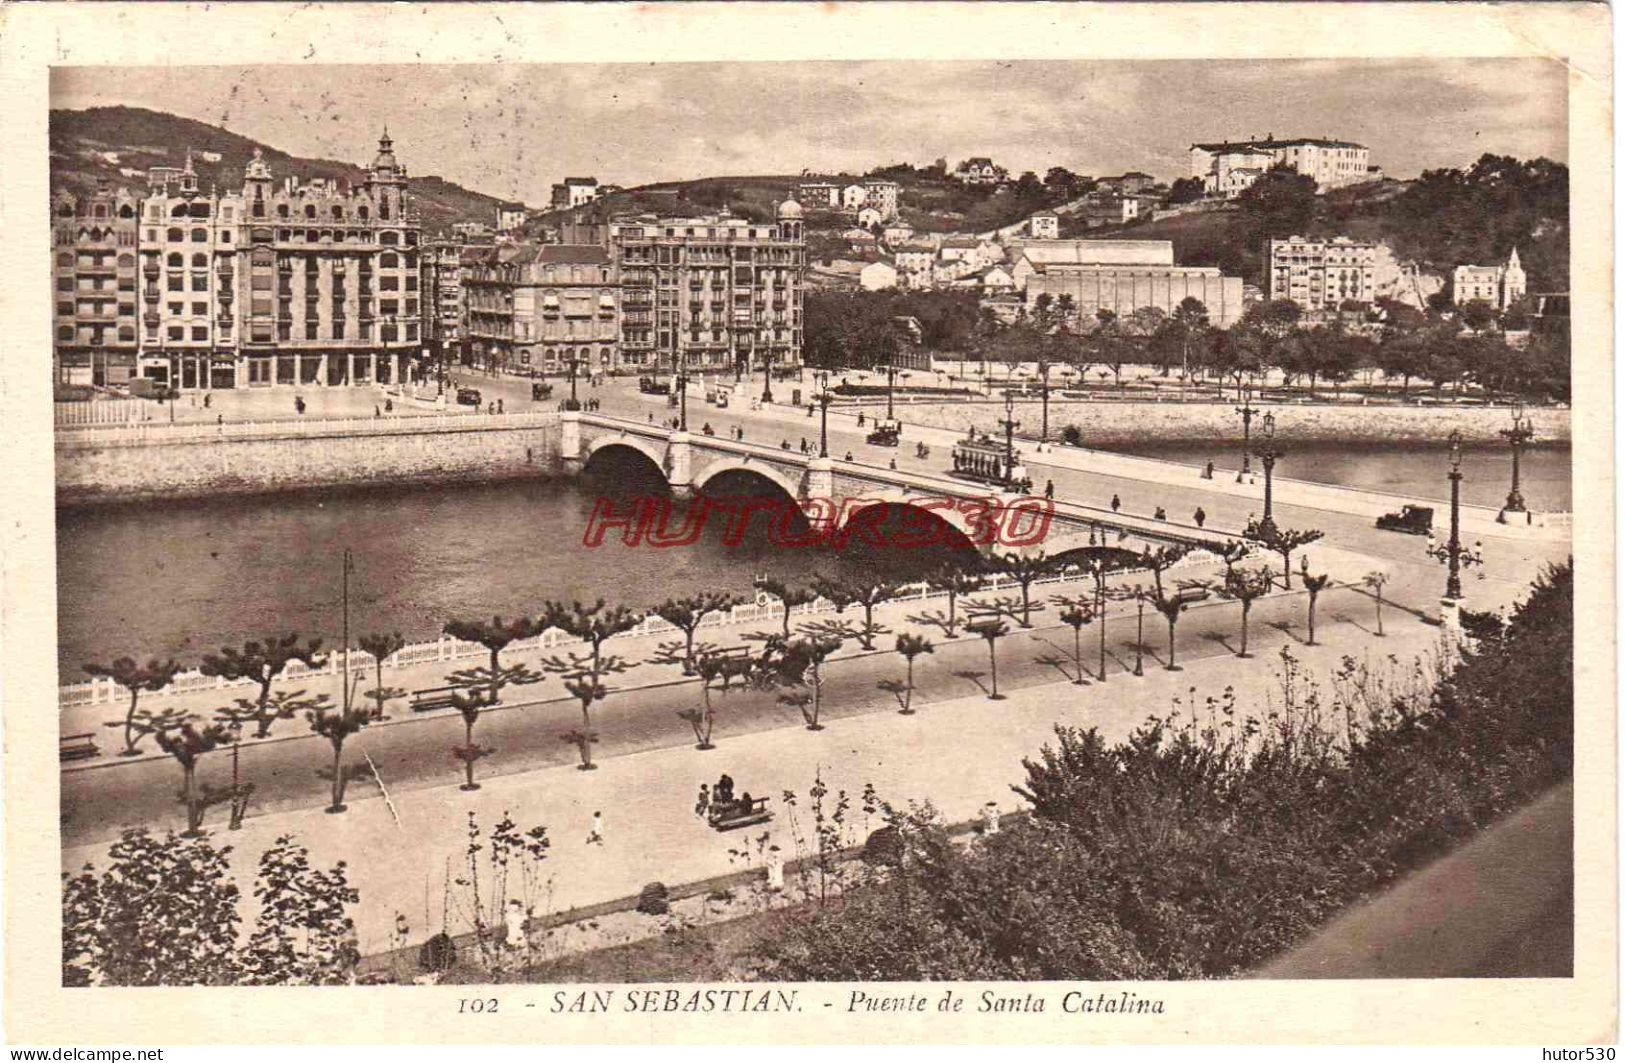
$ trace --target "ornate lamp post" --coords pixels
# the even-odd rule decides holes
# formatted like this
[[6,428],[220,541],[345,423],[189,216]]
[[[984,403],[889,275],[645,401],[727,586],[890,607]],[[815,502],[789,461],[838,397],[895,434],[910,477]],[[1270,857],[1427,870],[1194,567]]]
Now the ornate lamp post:
[[1041,429],[1040,442],[1047,443],[1048,439],[1048,405],[1049,395],[1048,378],[1050,367],[1048,360],[1040,359],[1038,363],[1038,368],[1040,377],[1041,403]]
[[1250,438],[1250,428],[1253,417],[1260,411],[1250,405],[1250,388],[1244,391],[1243,404],[1235,408],[1235,412],[1242,417],[1244,429],[1244,442],[1242,467],[1237,477],[1237,482],[1241,482],[1242,478],[1251,473],[1250,460],[1251,445]]
[[896,365],[888,364],[881,369],[886,374],[887,386],[886,394],[887,402],[887,421],[894,420],[894,399],[893,392],[897,370]]
[[1004,475],[1003,479],[1006,487],[1013,481],[1014,459],[1013,434],[1015,428],[1020,426],[1020,422],[1013,419],[1014,396],[1008,389],[1005,402],[1006,408],[1006,417],[998,423],[1004,427],[1006,436]]
[[1262,420],[1261,433],[1261,442],[1254,451],[1261,460],[1265,476],[1263,516],[1259,524],[1259,532],[1265,536],[1273,534],[1275,527],[1272,514],[1272,475],[1275,462],[1281,454],[1274,441],[1275,425],[1273,413],[1266,413]]
[[577,355],[573,354],[566,360],[569,371],[570,395],[568,409],[573,410],[578,410],[580,406],[577,396],[577,382],[578,368],[582,361]]
[[1449,567],[1444,597],[1447,608],[1453,609],[1463,596],[1460,578],[1460,569],[1465,566],[1482,564],[1481,548],[1469,551],[1462,548],[1460,540],[1460,524],[1459,503],[1461,474],[1461,436],[1458,430],[1450,433],[1450,471],[1448,475],[1451,485],[1450,532],[1449,541],[1442,546],[1429,545],[1428,553]]
[[1512,426],[1498,433],[1510,443],[1512,451],[1512,474],[1511,487],[1504,506],[1497,520],[1506,524],[1506,513],[1526,513],[1526,505],[1520,489],[1520,460],[1522,447],[1535,437],[1532,420],[1524,416],[1524,407],[1521,400],[1516,400],[1512,409]]
[[831,400],[828,390],[829,371],[814,372],[814,379],[819,384],[820,390],[817,399],[820,409],[820,431],[819,458],[825,458],[829,456],[827,444],[827,413]]
[[686,362],[678,367],[676,381],[678,390],[680,415],[679,420],[679,431],[687,432],[686,419],[686,396],[688,379]]

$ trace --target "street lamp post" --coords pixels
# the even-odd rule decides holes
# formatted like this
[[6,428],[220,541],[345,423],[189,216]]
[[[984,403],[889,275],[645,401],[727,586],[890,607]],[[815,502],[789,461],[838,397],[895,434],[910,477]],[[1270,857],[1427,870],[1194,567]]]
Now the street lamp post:
[[773,402],[773,395],[771,389],[771,380],[772,358],[770,350],[764,350],[762,354],[764,384],[761,399],[764,404]]
[[1007,487],[1014,479],[1014,458],[1013,435],[1014,429],[1020,426],[1020,422],[1013,419],[1014,398],[1012,393],[1007,390],[1005,403],[1006,407],[1006,417],[1000,423],[1005,429],[1006,438],[1004,483]]
[[1275,527],[1272,512],[1272,475],[1275,462],[1281,454],[1274,441],[1275,425],[1273,413],[1266,413],[1262,420],[1261,437],[1262,441],[1255,452],[1260,457],[1265,476],[1263,516],[1258,529],[1261,535],[1268,536],[1274,533]]
[[1460,540],[1460,524],[1461,440],[1459,430],[1450,433],[1450,471],[1448,475],[1451,485],[1450,538],[1444,546],[1430,546],[1428,551],[1431,556],[1447,565],[1447,580],[1444,598],[1448,606],[1454,606],[1463,596],[1459,570],[1465,565],[1482,564],[1482,550],[1468,551],[1463,549]]
[[821,388],[817,400],[820,407],[820,431],[819,458],[825,458],[829,456],[827,444],[827,412],[831,401],[828,391],[829,371],[815,372],[814,378]]
[[1526,513],[1526,505],[1520,489],[1520,460],[1522,446],[1532,440],[1535,434],[1531,420],[1524,415],[1523,401],[1517,400],[1512,408],[1512,426],[1499,432],[1502,437],[1508,440],[1512,450],[1512,472],[1511,487],[1504,506],[1497,520],[1505,524],[1507,513]]
[[679,431],[687,432],[686,418],[686,398],[688,379],[686,364],[680,364],[677,374],[676,380],[679,396]]
[[1244,442],[1242,467],[1237,477],[1237,482],[1241,482],[1243,477],[1251,473],[1250,458],[1251,445],[1250,440],[1250,428],[1253,417],[1260,411],[1250,405],[1250,389],[1244,392],[1243,405],[1236,407],[1234,411],[1242,417],[1244,429]]
[[891,422],[894,418],[893,392],[895,377],[897,371],[895,365],[887,364],[884,368],[887,380],[887,420]]
[[1041,384],[1041,429],[1040,442],[1047,443],[1048,439],[1048,403],[1049,399],[1048,376],[1050,366],[1048,362],[1041,359],[1038,364]]

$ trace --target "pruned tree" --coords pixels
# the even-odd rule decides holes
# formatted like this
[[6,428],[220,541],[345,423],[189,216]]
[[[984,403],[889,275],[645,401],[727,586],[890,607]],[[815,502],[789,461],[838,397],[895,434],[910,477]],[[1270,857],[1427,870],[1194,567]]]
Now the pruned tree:
[[311,732],[327,739],[332,751],[332,803],[326,811],[331,814],[338,814],[346,810],[343,800],[348,780],[348,774],[343,764],[343,747],[348,738],[360,731],[377,718],[376,714],[367,708],[353,703],[337,707],[321,706],[307,711],[307,719]]
[[652,613],[682,631],[684,638],[685,655],[682,665],[683,675],[694,675],[695,658],[695,636],[705,617],[710,614],[727,610],[737,604],[739,599],[731,594],[716,592],[706,592],[675,599],[669,599],[654,607]]
[[1291,565],[1290,560],[1292,553],[1303,546],[1321,539],[1324,535],[1323,531],[1310,529],[1304,530],[1283,528],[1253,520],[1242,533],[1246,539],[1254,541],[1283,557],[1283,589],[1291,590]]
[[1072,681],[1077,685],[1085,685],[1086,677],[1081,648],[1081,629],[1095,620],[1095,608],[1093,603],[1083,598],[1074,598],[1066,596],[1056,596],[1051,600],[1062,609],[1058,616],[1062,623],[1071,628],[1074,633],[1073,659],[1077,670],[1077,677]]
[[1030,616],[1033,606],[1031,599],[1031,586],[1039,579],[1055,572],[1055,564],[1040,552],[1032,557],[1011,553],[1002,556],[997,563],[997,571],[1016,581],[1021,590],[1019,624],[1025,628],[1031,628]]
[[1011,628],[1001,620],[994,617],[968,622],[965,629],[983,639],[988,647],[990,662],[991,688],[988,694],[989,700],[1005,700],[1005,695],[999,694],[997,680],[997,660],[996,645],[998,640],[1009,634]]
[[1154,580],[1156,596],[1162,597],[1164,593],[1162,574],[1182,559],[1189,552],[1186,547],[1174,545],[1160,545],[1154,548],[1147,547],[1140,556],[1140,566],[1151,570]]
[[1383,596],[1384,588],[1390,577],[1389,573],[1381,570],[1374,570],[1366,575],[1362,582],[1373,591],[1376,603],[1376,636],[1381,637],[1385,635],[1382,616]]
[[883,680],[878,684],[879,688],[893,694],[898,699],[901,715],[912,715],[915,711],[912,707],[912,695],[914,691],[914,672],[915,660],[919,655],[935,653],[931,642],[922,636],[904,633],[897,636],[895,650],[906,660],[906,679],[900,683],[895,680]]
[[382,669],[385,660],[399,652],[405,645],[405,639],[400,631],[361,636],[358,643],[362,650],[373,656],[376,686],[364,694],[374,700],[375,707],[374,718],[381,720],[385,715],[385,706],[388,701],[405,696],[408,692],[403,689],[383,686]]
[[1175,660],[1175,638],[1177,621],[1185,609],[1187,604],[1185,600],[1177,594],[1171,597],[1163,597],[1160,592],[1152,599],[1153,605],[1167,621],[1169,634],[1167,671],[1182,670]]
[[945,613],[937,610],[907,617],[910,622],[940,627],[948,639],[956,637],[958,628],[957,601],[961,596],[973,593],[981,587],[983,580],[979,574],[953,564],[946,564],[927,577],[926,582],[932,589],[945,592],[948,607]]
[[451,698],[453,705],[459,712],[465,725],[465,743],[452,749],[453,756],[464,764],[465,782],[459,789],[470,792],[480,789],[480,785],[474,781],[474,764],[495,751],[491,748],[476,744],[473,737],[473,731],[483,709],[491,704],[492,694],[482,688],[470,687],[452,693]]
[[483,646],[489,654],[488,666],[457,670],[446,677],[452,685],[468,688],[484,687],[486,706],[497,705],[502,688],[512,685],[528,685],[542,682],[543,676],[522,665],[503,667],[500,659],[501,653],[514,641],[536,636],[547,626],[524,617],[506,620],[494,615],[489,622],[477,620],[451,620],[444,625],[443,632],[453,638]]
[[141,692],[158,692],[172,683],[181,666],[175,660],[161,661],[155,658],[142,666],[130,657],[121,657],[106,665],[87,663],[82,669],[91,676],[108,678],[129,692],[129,701],[123,722],[110,722],[105,725],[111,728],[123,727],[125,748],[120,755],[129,756],[137,755],[140,737],[147,733],[156,733],[150,726],[144,729],[138,726],[138,703]]
[[823,621],[803,626],[801,633],[787,640],[775,640],[769,643],[763,657],[766,681],[775,686],[794,688],[778,697],[780,703],[795,706],[801,713],[808,730],[821,730],[822,670],[825,663],[848,640],[856,637],[856,631],[850,623],[842,621]]
[[783,637],[787,639],[791,636],[790,619],[793,609],[817,600],[818,594],[810,588],[794,587],[782,581],[771,579],[761,581],[758,585],[761,589],[780,599],[783,606],[782,629]]
[[592,726],[591,707],[595,702],[603,700],[610,691],[604,682],[607,677],[625,672],[631,667],[624,658],[614,654],[604,654],[602,647],[609,639],[637,627],[644,617],[623,606],[608,608],[602,598],[589,606],[578,601],[568,604],[548,602],[540,622],[545,627],[554,627],[581,640],[590,648],[586,654],[571,652],[563,657],[555,656],[542,661],[543,670],[561,675],[568,692],[581,704],[582,724],[561,735],[561,739],[576,746],[581,759],[580,770],[596,770],[590,748],[600,738]]
[[176,760],[183,772],[183,785],[180,796],[187,814],[187,828],[182,837],[195,837],[200,835],[204,812],[210,802],[198,791],[196,772],[203,756],[230,741],[230,729],[225,725],[217,722],[198,729],[191,717],[187,716],[172,727],[166,727],[155,732],[154,739],[157,747]]
[[703,653],[695,660],[694,673],[698,676],[702,702],[700,706],[682,709],[676,714],[691,726],[695,735],[698,749],[703,751],[715,748],[711,741],[716,719],[715,705],[712,698],[712,689],[719,689],[724,697],[730,692],[750,686],[756,671],[757,662],[748,657],[739,657],[716,653]]
[[1219,593],[1225,597],[1238,602],[1241,607],[1242,619],[1239,649],[1237,655],[1240,659],[1252,656],[1248,651],[1248,620],[1253,603],[1267,594],[1273,585],[1274,575],[1267,566],[1262,566],[1252,571],[1232,569],[1228,572]]
[[242,722],[256,724],[255,738],[268,738],[273,723],[280,719],[290,719],[326,695],[307,700],[302,690],[288,693],[281,698],[272,698],[272,687],[278,677],[295,661],[311,669],[322,667],[328,658],[319,652],[323,640],[315,637],[301,646],[297,632],[283,636],[272,636],[262,641],[247,641],[240,650],[225,646],[219,654],[205,655],[200,665],[201,674],[232,680],[252,680],[260,688],[252,701],[253,711]]
[[1329,586],[1331,579],[1330,573],[1310,574],[1307,556],[1300,556],[1300,573],[1303,584],[1308,593],[1307,618],[1307,645],[1316,645],[1315,630],[1316,607],[1319,594]]

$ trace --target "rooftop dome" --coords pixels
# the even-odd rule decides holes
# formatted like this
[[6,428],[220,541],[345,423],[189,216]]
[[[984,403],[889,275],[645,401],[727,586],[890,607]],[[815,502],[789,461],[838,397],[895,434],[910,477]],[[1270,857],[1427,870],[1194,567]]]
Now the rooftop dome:
[[792,196],[779,205],[776,216],[781,220],[802,219],[804,210]]

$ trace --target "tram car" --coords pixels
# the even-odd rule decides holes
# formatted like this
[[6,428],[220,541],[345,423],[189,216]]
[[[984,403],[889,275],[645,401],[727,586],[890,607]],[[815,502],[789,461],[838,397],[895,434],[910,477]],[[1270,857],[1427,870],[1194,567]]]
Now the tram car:
[[901,433],[901,422],[896,420],[881,420],[876,422],[875,426],[866,438],[869,445],[898,447]]
[[1013,451],[1008,469],[1006,446],[985,434],[978,436],[974,434],[955,443],[951,455],[953,476],[1006,489],[1027,489],[1032,483],[1021,460],[1020,450]]

